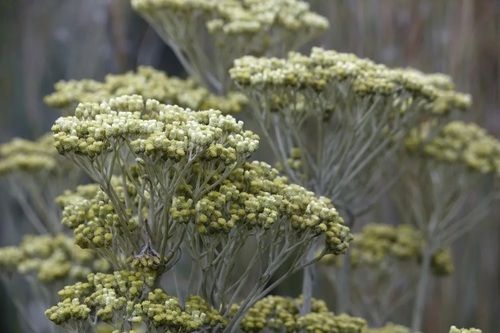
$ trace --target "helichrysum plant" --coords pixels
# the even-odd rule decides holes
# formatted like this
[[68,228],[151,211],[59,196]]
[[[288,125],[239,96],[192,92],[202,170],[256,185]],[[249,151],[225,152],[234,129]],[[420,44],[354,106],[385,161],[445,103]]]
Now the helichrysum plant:
[[44,101],[47,105],[60,110],[66,115],[72,115],[78,104],[82,102],[94,102],[98,103],[107,101],[111,98],[120,96],[137,94],[146,99],[154,99],[162,103],[181,106],[197,110],[215,109],[220,110],[224,113],[233,114],[240,112],[246,104],[246,98],[242,93],[230,92],[225,96],[220,96],[212,93],[193,79],[182,79],[174,77],[170,77],[163,72],[150,67],[142,66],[135,71],[117,75],[107,75],[102,83],[94,80],[66,81],[61,81],[55,84],[55,92],[45,97]]
[[[153,27],[176,54],[190,78],[178,79],[147,66],[120,75],[108,75],[103,82],[88,80],[59,82],[44,102],[63,112],[52,128],[53,134],[33,143],[17,139],[0,147],[0,174],[39,235],[26,236],[20,245],[0,248],[0,275],[9,283],[20,275],[36,289],[48,291],[38,298],[51,302],[44,314],[66,332],[262,332],[403,333],[420,331],[428,275],[450,275],[453,269],[449,246],[485,214],[489,205],[498,198],[497,178],[500,174],[499,142],[475,125],[450,120],[471,106],[470,96],[456,91],[452,79],[443,74],[426,74],[410,68],[391,68],[353,55],[314,47],[308,56],[295,51],[330,27],[327,19],[310,11],[308,3],[296,0],[131,0],[132,5]],[[401,178],[398,187],[410,195],[395,197],[403,225],[369,224],[352,237],[349,227]],[[365,318],[330,312],[323,301],[313,299],[314,263],[323,263],[328,278],[336,288],[336,307]],[[230,115],[250,109],[277,161],[276,167],[250,159],[259,146],[259,137]],[[269,295],[282,281],[304,269],[302,296],[295,298]],[[412,329],[387,322],[396,307],[407,302],[415,296]],[[474,205],[472,190],[481,190],[485,196],[467,215],[464,208]],[[84,172],[93,183],[75,187]],[[451,327],[450,333],[481,331]],[[389,167],[397,160],[401,170]]]
[[[358,233],[353,234],[353,240],[350,245],[351,253],[349,262],[351,272],[349,283],[351,290],[351,304],[352,312],[358,316],[365,318],[375,326],[382,326],[403,306],[415,297],[416,276],[422,263],[422,255],[427,245],[420,232],[411,225],[403,224],[396,227],[386,224],[372,223],[367,225]],[[434,253],[431,260],[431,270],[434,276],[447,276],[453,272],[453,264],[450,249],[446,248]],[[320,262],[333,286],[339,281],[339,271],[334,267],[345,264],[341,258],[325,255]]]
[[[454,91],[451,79],[443,75],[427,75],[411,69],[393,69],[353,55],[313,48],[309,57],[292,51],[286,59],[245,57],[236,60],[230,74],[235,83],[249,98],[253,106],[252,110],[263,131],[287,176],[320,194],[331,198],[347,212],[355,216],[361,214],[372,202],[374,197],[382,188],[377,182],[383,169],[383,164],[403,143],[398,138],[402,132],[408,131],[422,121],[430,118],[441,121],[457,110],[465,110],[470,104],[469,96]],[[289,158],[293,156],[299,164],[291,166]]]
[[292,0],[239,1],[229,0],[213,1],[209,0],[132,0],[132,5],[155,29],[163,39],[174,51],[188,73],[211,90],[220,93],[225,93],[232,87],[228,72],[235,59],[250,54],[261,56],[284,56],[289,51],[296,49],[328,29],[329,24],[326,18],[310,11],[307,2]]
[[48,233],[55,234],[62,231],[62,226],[60,222],[61,212],[54,200],[64,189],[74,187],[81,180],[82,174],[77,168],[59,155],[53,146],[53,139],[51,134],[47,134],[34,141],[16,138],[0,146],[0,180],[22,210],[26,218],[31,225],[33,230],[38,233]]
[[[252,305],[287,276],[320,258],[324,253],[341,254],[347,249],[351,234],[328,199],[316,196],[298,185],[293,185],[267,164],[247,161],[258,146],[258,136],[242,129],[242,123],[215,110],[197,111],[167,105],[135,95],[118,97],[102,103],[83,103],[78,106],[74,115],[60,118],[53,127],[55,146],[59,152],[73,161],[100,186],[86,192],[88,198],[81,200],[67,200],[62,223],[74,230],[76,244],[94,250],[109,261],[118,274],[142,277],[144,289],[137,290],[137,301],[123,313],[107,316],[102,319],[113,318],[114,327],[130,325],[129,317],[146,318],[136,308],[156,286],[161,286],[163,275],[175,275],[175,265],[188,255],[192,260],[190,288],[183,292],[177,290],[177,296],[182,304],[189,293],[197,295],[223,317],[212,326],[232,332]],[[47,315],[55,322],[76,327],[95,322],[104,309],[113,309],[113,304],[98,303],[102,308],[93,308],[84,319],[79,309],[77,319],[64,313],[90,306],[71,297],[62,300],[57,307],[48,310]],[[246,270],[238,273],[232,270],[245,245],[250,243],[256,246],[256,255],[248,262]],[[319,237],[324,241],[324,252],[312,259],[305,255]],[[146,326],[175,328],[172,322],[152,324],[145,321]],[[238,310],[229,317],[231,306],[241,300]],[[131,291],[123,288],[122,293]]]
[[[249,98],[252,111],[280,164],[286,175],[295,182],[313,190],[318,195],[324,195],[335,202],[351,227],[356,217],[366,212],[395,181],[396,176],[385,184],[379,183],[386,170],[386,164],[403,147],[404,139],[409,131],[423,121],[430,118],[439,124],[445,122],[454,112],[467,109],[470,104],[470,96],[455,92],[453,83],[450,78],[439,74],[427,75],[412,69],[393,69],[356,56],[314,47],[309,57],[292,51],[286,59],[246,56],[236,60],[229,73],[235,83]],[[338,305],[342,310],[350,298],[344,293],[348,290],[347,283],[348,265],[345,265],[342,280],[338,287]],[[310,296],[313,272],[312,268],[305,271],[303,293]]]
[[[498,182],[500,159],[500,142],[476,124],[452,121],[435,133],[432,122],[415,129],[407,139],[405,144],[409,155],[405,161],[410,164],[408,168],[408,176],[402,179],[401,187],[409,196],[397,196],[394,200],[398,204],[402,220],[415,226],[421,233],[427,244],[422,254],[422,265],[413,316],[413,330],[420,329],[425,301],[426,288],[433,255],[441,248],[450,244],[470,229],[489,213],[489,209],[500,197]],[[477,198],[478,193],[481,197]]]

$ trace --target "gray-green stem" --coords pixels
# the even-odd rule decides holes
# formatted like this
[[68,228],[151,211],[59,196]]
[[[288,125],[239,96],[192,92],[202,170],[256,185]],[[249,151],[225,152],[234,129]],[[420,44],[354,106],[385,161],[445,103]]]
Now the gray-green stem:
[[421,330],[424,314],[426,299],[427,292],[427,288],[430,276],[430,267],[432,255],[432,247],[428,247],[423,251],[423,256],[419,278],[416,292],[416,296],[413,310],[412,315],[412,323],[411,328],[413,332],[417,332]]

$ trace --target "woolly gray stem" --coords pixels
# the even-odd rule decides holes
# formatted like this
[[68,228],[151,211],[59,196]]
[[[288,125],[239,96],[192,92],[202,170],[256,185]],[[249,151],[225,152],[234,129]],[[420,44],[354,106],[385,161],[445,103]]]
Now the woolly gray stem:
[[430,267],[432,255],[432,252],[430,248],[426,248],[423,253],[423,258],[416,292],[416,296],[412,316],[412,323],[411,327],[413,332],[418,332],[421,330],[426,302],[427,288],[430,276]]
[[[302,293],[302,298],[303,302],[300,311],[301,317],[311,312],[312,308],[312,301],[314,281],[316,276],[316,268],[313,264],[304,268],[303,274]],[[312,246],[307,255],[307,261],[309,262],[313,260],[316,250],[316,244]]]

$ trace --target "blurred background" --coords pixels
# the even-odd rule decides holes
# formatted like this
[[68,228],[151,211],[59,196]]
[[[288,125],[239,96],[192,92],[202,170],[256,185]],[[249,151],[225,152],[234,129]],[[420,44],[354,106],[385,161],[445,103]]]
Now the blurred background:
[[[59,114],[42,104],[43,97],[52,91],[53,84],[59,80],[89,78],[102,80],[106,73],[119,73],[134,69],[138,65],[151,65],[172,75],[183,75],[182,69],[173,55],[149,26],[131,10],[129,2],[121,0],[56,0],[46,1],[24,0],[0,0],[0,143],[16,136],[33,139],[48,131]],[[500,137],[500,0],[310,0],[312,7],[319,13],[330,18],[331,30],[316,41],[315,45],[363,56],[391,66],[411,66],[426,72],[444,72],[453,77],[459,90],[471,93],[474,101],[473,109],[466,116],[467,120],[474,121],[485,127],[496,137]],[[453,276],[443,279],[433,286],[426,317],[425,332],[446,332],[451,324],[459,326],[476,326],[486,332],[500,332],[500,209],[495,207],[488,220],[483,222],[456,243],[454,250],[456,270]],[[16,332],[15,310],[1,289],[0,292],[0,332]],[[17,244],[22,236],[5,227],[7,218],[15,223],[15,217],[4,215],[0,204],[0,246]],[[0,192],[0,203],[8,204],[8,193]],[[271,162],[272,156],[258,156]]]

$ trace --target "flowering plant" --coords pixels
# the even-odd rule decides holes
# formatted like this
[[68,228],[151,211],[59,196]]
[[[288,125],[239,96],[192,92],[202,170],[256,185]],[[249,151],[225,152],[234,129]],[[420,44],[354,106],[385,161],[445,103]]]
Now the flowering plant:
[[[132,6],[153,26],[177,56],[191,78],[178,80],[150,67],[139,67],[136,72],[107,76],[103,82],[88,80],[59,82],[44,102],[63,112],[52,128],[52,133],[35,142],[15,140],[0,147],[0,172],[38,235],[26,236],[21,245],[0,248],[0,276],[9,285],[21,277],[30,282],[32,290],[43,288],[42,299],[46,317],[65,332],[322,332],[351,333],[420,331],[430,271],[438,276],[451,274],[453,269],[449,246],[487,212],[487,208],[498,198],[498,176],[500,172],[500,143],[476,125],[451,120],[470,108],[470,96],[456,91],[451,78],[441,74],[425,74],[414,69],[392,68],[352,55],[313,47],[309,57],[294,51],[330,27],[326,18],[312,12],[305,2],[294,0],[131,0]],[[357,233],[351,232],[393,186],[412,194],[393,197],[403,225],[368,224]],[[251,112],[276,159],[276,167],[251,159],[261,140],[234,117],[243,112]],[[320,272],[331,282],[337,315],[330,311],[324,301],[312,298]],[[301,297],[268,295],[297,272],[303,272]],[[411,329],[390,323],[396,308],[414,299]],[[473,191],[481,187],[488,182],[486,197],[466,216],[463,207],[474,203]],[[452,326],[449,332],[477,332]],[[86,176],[90,184],[75,186]],[[17,300],[20,310],[29,300]],[[51,190],[40,194],[46,185]]]

